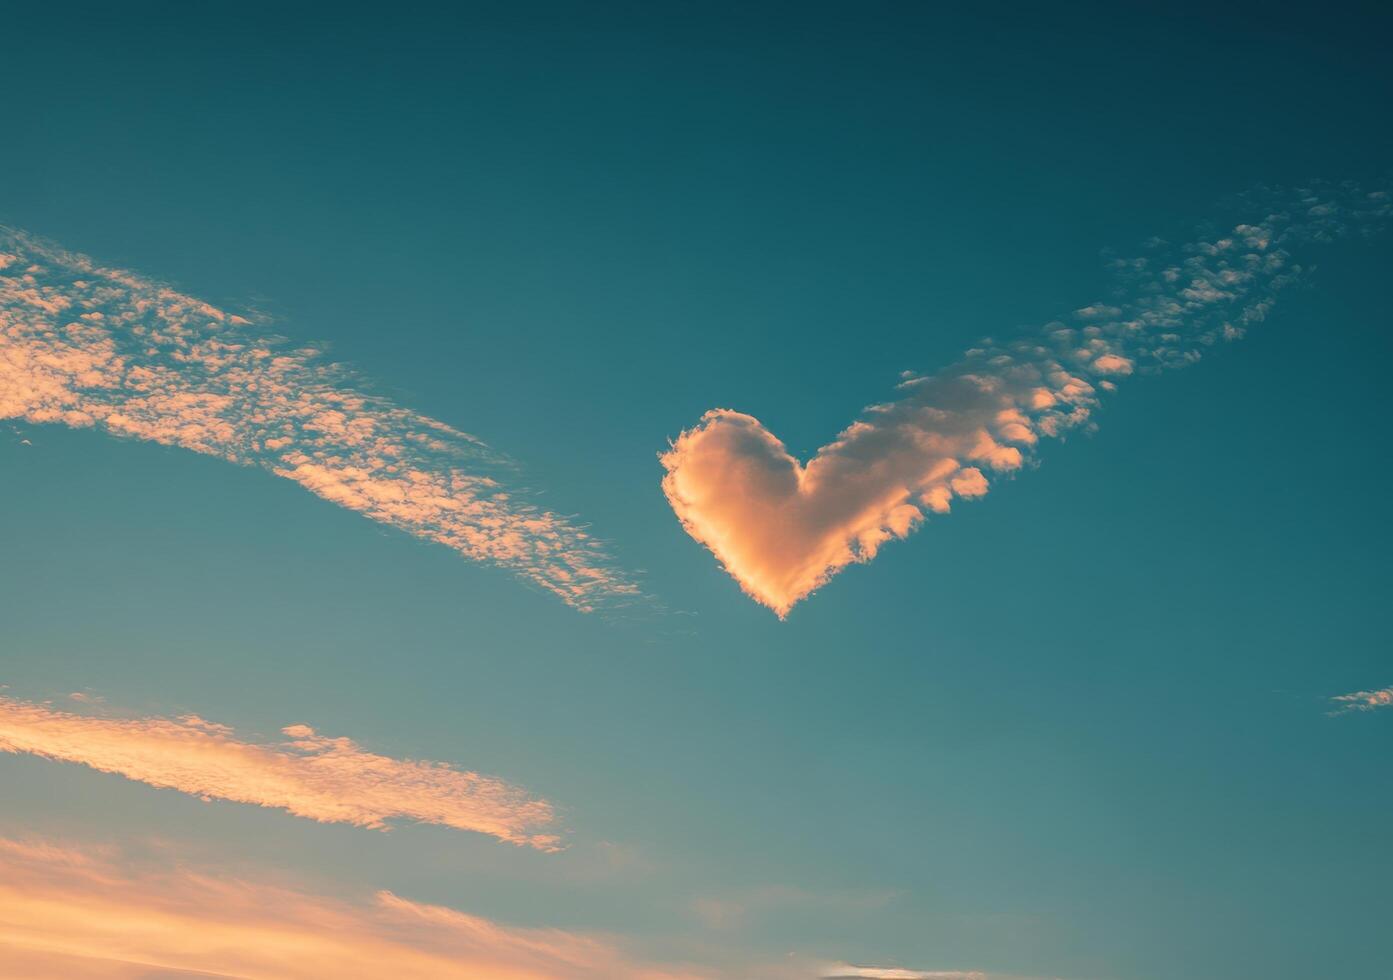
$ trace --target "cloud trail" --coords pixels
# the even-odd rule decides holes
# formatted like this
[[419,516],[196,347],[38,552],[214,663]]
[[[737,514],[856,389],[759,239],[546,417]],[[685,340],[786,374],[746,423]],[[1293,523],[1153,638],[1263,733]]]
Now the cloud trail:
[[1393,686],[1383,689],[1367,691],[1359,691],[1347,694],[1335,696],[1330,699],[1338,705],[1333,713],[1339,714],[1351,711],[1369,711],[1386,707],[1393,707]]
[[697,980],[697,972],[644,964],[608,938],[553,929],[511,927],[445,907],[414,902],[383,890],[362,901],[331,897],[275,880],[197,870],[167,854],[146,855],[110,847],[80,847],[47,841],[0,839],[0,973],[40,980],[151,977],[154,971],[189,971],[200,976],[255,977],[265,980],[311,980],[321,977],[416,980],[544,980]]
[[821,980],[989,980],[988,975],[977,971],[923,971],[892,967],[876,967],[856,966],[849,964],[833,964],[821,976]]
[[1003,344],[988,340],[934,376],[905,374],[896,400],[871,407],[804,466],[753,416],[726,408],[709,411],[662,454],[664,494],[688,533],[708,548],[746,593],[784,618],[792,607],[849,564],[870,561],[887,540],[906,537],[929,513],[947,514],[953,500],[981,497],[994,479],[1020,469],[1032,460],[1039,441],[1090,425],[1102,394],[1131,374],[1190,364],[1216,343],[1235,339],[1264,319],[1277,293],[1304,273],[1289,249],[1380,225],[1393,211],[1387,191],[1368,193],[1347,185],[1322,185],[1248,201],[1257,216],[1226,233],[1174,248],[1155,240],[1145,255],[1110,263],[1120,283],[1115,298],[1082,308],[1033,335]]
[[501,565],[585,612],[638,594],[635,583],[580,524],[534,505],[504,483],[514,468],[510,461],[472,436],[364,391],[356,376],[312,347],[293,347],[249,321],[131,272],[102,267],[86,256],[67,252],[18,232],[0,228],[0,417],[102,429],[110,433],[179,447],[272,471],[328,500],[373,519],[451,548],[468,559]]
[[823,968],[818,980],[1046,980],[1039,977],[1035,978],[977,971],[937,970],[918,970],[894,967],[858,966],[845,963],[837,963]]
[[125,719],[83,715],[0,695],[0,752],[78,763],[99,771],[209,799],[218,799],[282,809],[316,821],[386,829],[390,820],[407,820],[488,834],[503,841],[549,851],[559,849],[559,838],[539,831],[556,817],[551,805],[506,782],[438,762],[397,759],[368,752],[350,739],[322,736],[304,724],[284,727],[285,741],[267,743],[239,739],[232,729],[191,715],[175,719],[153,717]]

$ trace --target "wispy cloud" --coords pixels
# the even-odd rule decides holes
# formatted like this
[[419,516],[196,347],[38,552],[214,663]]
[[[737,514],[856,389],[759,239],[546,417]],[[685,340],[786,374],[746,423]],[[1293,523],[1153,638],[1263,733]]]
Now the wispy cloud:
[[1130,374],[1189,364],[1215,344],[1236,338],[1264,319],[1277,293],[1303,273],[1289,249],[1377,224],[1393,212],[1387,192],[1366,193],[1342,184],[1267,197],[1253,221],[1173,250],[1158,240],[1146,255],[1112,262],[1120,286],[1108,302],[1092,304],[1028,337],[1005,343],[985,342],[936,375],[905,375],[896,400],[870,408],[804,466],[754,416],[729,409],[711,410],[662,455],[664,493],[688,533],[709,548],[749,595],[781,616],[848,564],[870,561],[887,540],[906,537],[929,513],[946,514],[954,500],[981,497],[994,480],[1028,465],[1040,441],[1089,425],[1102,396]]
[[696,971],[648,965],[628,953],[619,942],[603,937],[553,929],[512,927],[445,907],[414,902],[384,890],[359,900],[331,897],[275,880],[197,870],[164,854],[140,855],[127,850],[0,838],[0,974],[33,978],[148,977],[155,971],[197,971],[199,975],[294,980],[328,977],[355,978],[537,980],[696,980]]
[[1333,713],[1337,714],[1353,711],[1369,711],[1386,707],[1393,707],[1393,686],[1383,689],[1375,690],[1359,691],[1332,697],[1331,701],[1338,705]]
[[895,967],[857,966],[845,963],[827,965],[819,975],[820,980],[1046,980],[1040,977],[1028,977],[1012,974],[989,973],[975,970],[918,970]]
[[111,433],[180,447],[269,470],[334,503],[455,550],[466,558],[503,565],[583,611],[637,595],[637,587],[582,525],[529,503],[513,483],[513,463],[472,436],[367,392],[353,374],[312,347],[294,347],[247,320],[128,271],[102,267],[86,256],[67,252],[18,232],[0,229],[0,417],[102,429]]
[[823,980],[989,980],[988,974],[976,971],[924,971],[890,967],[856,966],[849,964],[833,964],[821,975]]
[[242,739],[230,728],[194,716],[122,718],[85,715],[0,695],[0,751],[86,765],[95,770],[201,797],[279,808],[313,820],[385,829],[392,820],[416,821],[483,833],[511,843],[552,851],[560,845],[556,835],[541,832],[555,817],[552,805],[506,782],[438,762],[392,758],[367,751],[350,739],[322,736],[304,724],[284,727],[284,740],[267,742]]

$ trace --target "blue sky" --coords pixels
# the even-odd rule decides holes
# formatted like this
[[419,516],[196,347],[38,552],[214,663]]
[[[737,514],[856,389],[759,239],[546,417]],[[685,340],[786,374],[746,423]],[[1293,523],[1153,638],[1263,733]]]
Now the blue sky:
[[[1145,240],[1212,241],[1261,214],[1234,198],[1266,186],[1285,201],[1314,178],[1387,186],[1388,14],[1371,9],[944,10],[906,5],[466,5],[450,14],[419,8],[290,11],[246,5],[13,12],[0,50],[9,78],[0,222],[198,298],[353,368],[358,388],[474,435],[517,461],[516,499],[591,533],[644,596],[586,614],[514,573],[338,507],[265,470],[92,428],[7,419],[0,430],[0,695],[54,715],[138,720],[196,714],[261,745],[296,723],[394,759],[438,760],[498,777],[554,805],[559,854],[434,822],[378,830],[162,789],[28,751],[0,755],[3,837],[122,848],[127,875],[153,839],[188,860],[348,902],[377,890],[507,924],[605,936],[629,958],[740,977],[813,976],[826,963],[1074,979],[1378,976],[1386,972],[1390,710],[1331,714],[1334,696],[1393,685],[1388,659],[1385,377],[1393,246],[1386,234],[1291,248],[1306,272],[1244,337],[1183,370],[1125,377],[1090,417],[1098,429],[1041,444],[1038,460],[830,581],[782,620],[751,599],[673,516],[657,455],[713,407],[747,412],[805,461],[912,371],[933,376],[982,340],[1023,337],[1113,293],[1112,258],[1142,254]],[[4,918],[3,950],[25,931]]]

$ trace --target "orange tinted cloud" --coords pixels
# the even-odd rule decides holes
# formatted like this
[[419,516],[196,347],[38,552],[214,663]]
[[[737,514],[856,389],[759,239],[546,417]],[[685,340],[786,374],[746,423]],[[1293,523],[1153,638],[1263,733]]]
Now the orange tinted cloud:
[[839,962],[823,968],[823,972],[819,974],[820,980],[1047,980],[1042,977],[1029,977],[1013,974],[988,973],[975,970],[918,970],[896,967],[858,966]]
[[102,429],[110,433],[175,446],[266,469],[340,506],[454,550],[466,558],[503,565],[582,611],[637,595],[637,588],[586,530],[570,519],[539,508],[507,486],[515,465],[471,435],[362,391],[353,374],[312,348],[296,348],[257,330],[248,320],[141,277],[0,229],[0,417]]
[[977,971],[924,971],[892,967],[879,967],[855,966],[848,964],[833,964],[822,975],[822,980],[989,980],[988,974]]
[[553,806],[505,782],[438,762],[393,758],[368,752],[350,739],[322,736],[306,725],[287,725],[279,742],[256,742],[238,738],[232,729],[190,715],[175,719],[153,717],[126,719],[83,715],[0,695],[0,752],[28,754],[51,760],[76,763],[141,782],[198,796],[282,809],[309,819],[383,829],[392,820],[418,821],[487,834],[508,842],[551,851],[559,846],[557,836],[540,831],[554,820]]
[[1357,692],[1336,696],[1331,699],[1339,706],[1336,713],[1347,711],[1368,711],[1386,707],[1393,707],[1393,687],[1383,689]]
[[444,907],[413,902],[383,890],[358,902],[316,893],[276,881],[191,870],[186,863],[140,859],[111,848],[86,848],[0,838],[0,975],[45,980],[85,977],[146,977],[184,971],[201,976],[254,977],[264,980],[317,980],[321,978],[423,980],[697,980],[697,972],[644,965],[607,938],[552,929],[515,928]]
[[682,433],[662,456],[664,493],[687,533],[707,547],[746,593],[781,616],[847,565],[871,560],[886,541],[906,537],[929,513],[946,513],[954,499],[985,495],[990,478],[1018,470],[1029,461],[1039,440],[1090,425],[1101,395],[1130,373],[1193,363],[1212,344],[1237,337],[1264,318],[1276,292],[1300,273],[1282,246],[1330,238],[1358,224],[1393,214],[1387,195],[1326,187],[1320,200],[1307,188],[1261,204],[1268,216],[1256,225],[1239,225],[1228,235],[1112,264],[1121,282],[1115,302],[1083,307],[1066,323],[1051,323],[1039,334],[1005,344],[987,342],[935,376],[908,376],[894,402],[874,406],[805,464],[794,458],[779,439],[749,414],[722,408],[707,412],[695,427]]

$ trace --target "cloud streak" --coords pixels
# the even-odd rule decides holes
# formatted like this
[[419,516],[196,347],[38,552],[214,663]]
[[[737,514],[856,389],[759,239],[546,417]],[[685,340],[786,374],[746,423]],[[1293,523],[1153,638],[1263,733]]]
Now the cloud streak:
[[821,980],[990,980],[987,974],[975,971],[923,971],[892,967],[878,967],[856,966],[849,964],[833,964],[821,976]]
[[445,545],[468,559],[501,565],[584,612],[638,595],[637,586],[583,526],[528,502],[523,493],[509,487],[514,464],[472,436],[364,391],[356,376],[312,347],[294,347],[245,319],[128,271],[102,267],[88,257],[61,250],[24,234],[0,228],[0,417],[101,429],[112,434],[172,445],[263,469],[296,482],[322,498],[419,537]]
[[845,963],[837,963],[824,967],[818,980],[1045,980],[1045,978],[982,972],[973,970],[966,971],[950,970],[918,970],[896,967],[858,966]]
[[886,541],[906,537],[930,514],[946,514],[955,500],[980,498],[996,480],[1030,464],[1041,441],[1091,426],[1102,396],[1129,375],[1190,364],[1216,344],[1237,338],[1265,318],[1278,292],[1303,274],[1290,249],[1381,224],[1393,211],[1388,193],[1325,185],[1248,202],[1258,211],[1253,221],[1174,249],[1156,241],[1145,255],[1111,262],[1120,285],[1110,301],[1091,304],[1029,336],[1005,344],[986,340],[955,364],[933,375],[905,374],[895,400],[873,406],[804,465],[752,415],[724,408],[709,411],[662,454],[663,491],[687,533],[707,547],[747,594],[782,616],[847,565],[870,561]]
[[1333,713],[1338,714],[1354,711],[1370,711],[1387,707],[1393,707],[1393,687],[1376,690],[1360,691],[1332,697],[1331,701],[1338,706]]
[[551,851],[560,847],[557,836],[541,831],[556,818],[551,804],[505,782],[438,762],[391,758],[366,751],[351,739],[327,737],[302,724],[284,727],[285,740],[261,743],[238,738],[232,729],[191,715],[175,719],[152,717],[127,719],[91,716],[56,709],[48,705],[0,696],[0,752],[31,755],[56,761],[77,763],[151,785],[203,797],[281,809],[317,821],[386,830],[392,820],[416,821],[486,834],[510,843]]
[[446,907],[415,902],[383,890],[357,901],[327,896],[277,880],[200,871],[163,854],[139,855],[108,847],[77,847],[60,843],[0,838],[0,974],[42,979],[149,977],[153,971],[196,971],[201,976],[302,980],[321,977],[467,980],[697,980],[696,972],[645,965],[608,938],[553,929],[511,927]]

